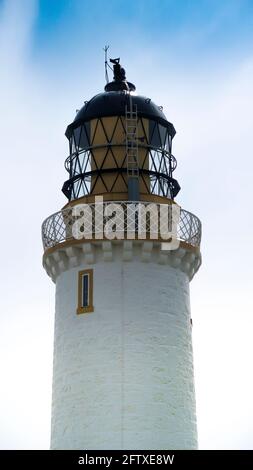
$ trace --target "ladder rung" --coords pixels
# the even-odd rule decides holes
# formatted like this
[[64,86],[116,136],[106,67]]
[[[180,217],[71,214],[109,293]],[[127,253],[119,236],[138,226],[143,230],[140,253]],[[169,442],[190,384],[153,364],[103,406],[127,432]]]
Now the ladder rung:
[[126,132],[126,142],[127,164],[127,173],[129,177],[139,178],[138,157],[138,125],[137,106],[134,104],[134,108],[130,110],[126,108],[126,112],[125,116],[126,120],[125,126]]

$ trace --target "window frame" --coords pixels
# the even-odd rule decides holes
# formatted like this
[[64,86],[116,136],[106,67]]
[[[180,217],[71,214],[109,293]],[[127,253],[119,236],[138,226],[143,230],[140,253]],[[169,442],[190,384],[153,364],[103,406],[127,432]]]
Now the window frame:
[[[90,313],[94,311],[93,300],[93,269],[87,269],[78,272],[78,304],[76,312],[77,314]],[[87,306],[83,306],[83,277],[85,276],[88,275],[88,304]]]

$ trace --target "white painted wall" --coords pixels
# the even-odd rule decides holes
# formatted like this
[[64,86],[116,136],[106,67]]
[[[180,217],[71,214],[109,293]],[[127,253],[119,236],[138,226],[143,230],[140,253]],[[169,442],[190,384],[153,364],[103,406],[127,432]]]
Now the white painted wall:
[[[121,245],[113,248],[113,261],[104,261],[101,250],[97,249],[94,264],[86,265],[82,256],[77,266],[59,274],[56,280],[56,305],[51,447],[55,449],[191,449],[197,448],[197,440],[189,297],[189,279],[186,273],[167,264],[158,264],[155,252],[148,263],[141,261],[140,255],[141,246],[136,246],[132,261],[123,261]],[[94,313],[76,315],[78,270],[94,268]]]

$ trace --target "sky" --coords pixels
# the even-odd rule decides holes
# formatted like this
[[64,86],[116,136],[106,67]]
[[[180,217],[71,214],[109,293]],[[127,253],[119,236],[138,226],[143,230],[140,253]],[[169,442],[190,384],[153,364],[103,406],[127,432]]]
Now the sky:
[[103,47],[109,43],[110,56],[119,57],[126,70],[128,79],[136,85],[138,93],[149,97],[164,109],[164,113],[178,131],[173,142],[173,153],[179,162],[175,175],[182,188],[177,198],[179,205],[199,216],[203,225],[202,251],[203,261],[201,268],[191,283],[191,299],[199,444],[200,449],[253,449],[253,409],[252,342],[253,320],[252,280],[253,276],[252,242],[253,230],[252,204],[253,42],[253,2],[249,0],[178,0],[116,0],[106,2],[102,0],[0,0],[0,75],[1,191],[0,338],[0,449],[49,449],[54,309],[54,285],[42,268],[41,222],[59,209],[67,202],[60,189],[67,178],[63,163],[68,154],[68,146],[64,131],[84,102],[102,90],[105,85]]

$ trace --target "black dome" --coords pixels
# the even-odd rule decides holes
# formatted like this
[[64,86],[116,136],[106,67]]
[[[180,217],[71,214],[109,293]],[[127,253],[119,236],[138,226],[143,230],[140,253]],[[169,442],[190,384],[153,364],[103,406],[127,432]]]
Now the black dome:
[[[91,100],[85,103],[85,104],[77,114],[73,122],[67,128],[65,135],[70,138],[73,130],[84,122],[96,118],[110,116],[125,116],[125,107],[129,100],[129,93],[123,90],[119,91],[109,91],[95,95]],[[162,110],[149,98],[137,95],[131,93],[133,105],[137,105],[137,114],[141,117],[156,121],[163,125],[169,129],[169,133],[173,138],[176,132],[174,126],[169,122],[167,120]]]

